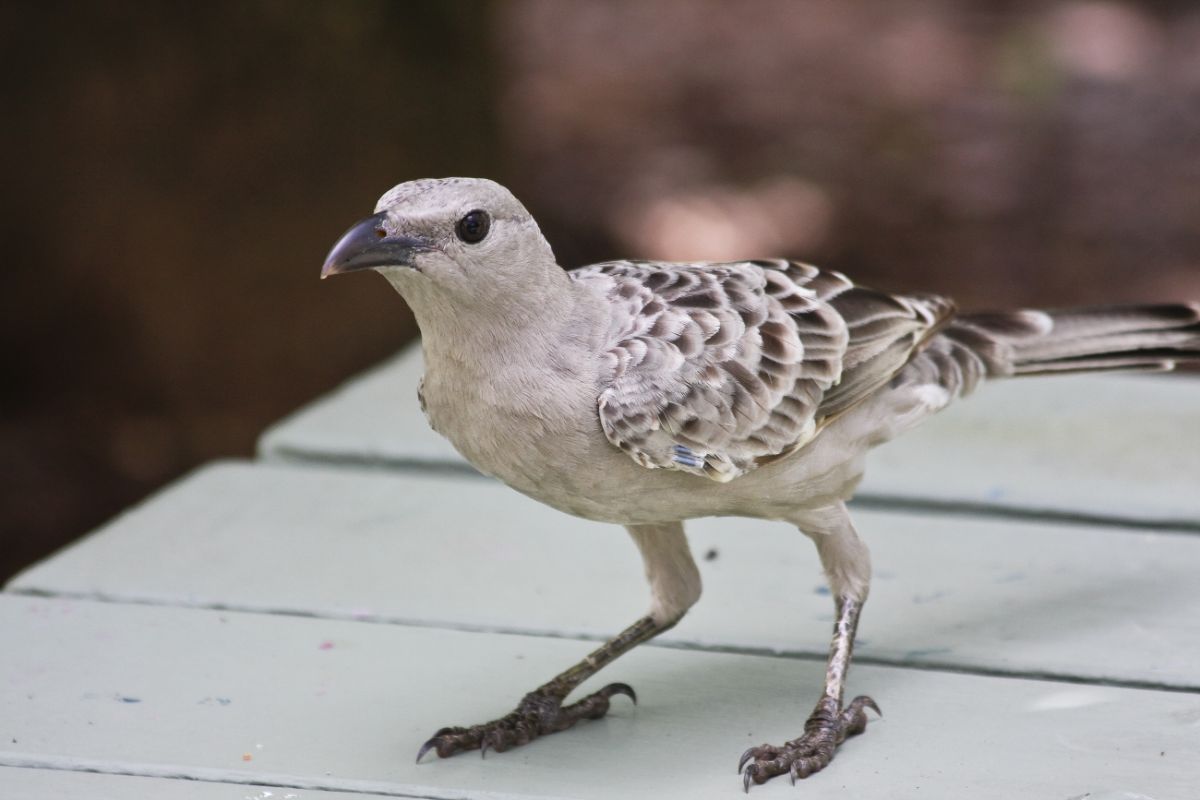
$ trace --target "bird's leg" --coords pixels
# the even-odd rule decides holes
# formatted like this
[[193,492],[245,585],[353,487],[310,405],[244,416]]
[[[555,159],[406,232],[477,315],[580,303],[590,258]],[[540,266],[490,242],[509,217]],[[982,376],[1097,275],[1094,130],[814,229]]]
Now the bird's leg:
[[422,746],[417,756],[418,761],[431,749],[444,758],[462,751],[475,749],[503,751],[541,736],[570,728],[581,719],[598,719],[607,713],[612,695],[624,694],[636,703],[634,690],[624,683],[613,683],[569,705],[563,704],[567,696],[584,681],[621,655],[641,643],[674,626],[700,595],[699,573],[690,554],[681,522],[663,524],[628,526],[628,530],[641,552],[653,598],[650,612],[588,655],[581,661],[524,696],[514,711],[489,722],[468,727],[447,727],[440,730]]
[[738,764],[746,791],[754,783],[760,784],[777,775],[788,773],[792,781],[812,775],[829,764],[837,748],[846,738],[863,732],[867,725],[866,708],[880,712],[871,697],[859,696],[844,705],[843,700],[846,677],[849,668],[859,615],[868,592],[870,575],[869,553],[855,532],[844,507],[840,504],[817,515],[806,518],[804,530],[815,542],[836,603],[836,617],[826,676],[824,691],[807,721],[802,735],[779,746],[766,744],[746,750]]

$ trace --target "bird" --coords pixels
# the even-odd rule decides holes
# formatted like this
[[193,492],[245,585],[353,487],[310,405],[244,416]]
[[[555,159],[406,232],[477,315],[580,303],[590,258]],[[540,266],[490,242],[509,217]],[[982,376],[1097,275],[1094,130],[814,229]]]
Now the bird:
[[617,695],[637,701],[632,686],[616,682],[568,703],[572,690],[623,654],[674,626],[699,599],[702,584],[683,529],[685,520],[711,516],[738,516],[789,522],[814,543],[834,602],[835,622],[822,693],[796,739],[746,749],[736,765],[744,790],[786,773],[794,783],[827,767],[845,738],[863,733],[878,705],[870,696],[845,697],[856,628],[870,589],[871,559],[846,510],[873,447],[893,439],[991,379],[1108,370],[1170,371],[1179,362],[1200,360],[1200,305],[1193,303],[960,313],[952,300],[934,294],[885,292],[858,285],[842,273],[783,258],[713,263],[614,260],[566,271],[528,210],[504,186],[484,178],[409,180],[384,193],[370,216],[354,225],[332,246],[320,277],[370,270],[381,274],[409,305],[420,329],[426,370],[417,391],[427,421],[475,467],[517,491],[568,514],[625,527],[641,555],[651,596],[648,612],[583,659],[523,696],[509,714],[475,725],[442,727],[418,749],[417,762],[431,750],[444,759],[466,750],[502,751],[604,716]]

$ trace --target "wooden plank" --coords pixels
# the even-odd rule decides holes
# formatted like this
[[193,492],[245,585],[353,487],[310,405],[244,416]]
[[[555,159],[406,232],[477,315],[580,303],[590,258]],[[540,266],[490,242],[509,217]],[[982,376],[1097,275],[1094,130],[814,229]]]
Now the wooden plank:
[[[879,449],[870,463],[859,497],[968,505],[1030,513],[1078,515],[1200,528],[1200,381],[1174,376],[1093,375],[1022,379],[991,384],[906,436]],[[260,455],[274,461],[314,461],[405,468],[471,470],[447,442],[428,428],[416,402],[416,385],[423,368],[419,348],[413,348],[270,428],[260,440]]]
[[[142,768],[237,783],[298,784],[314,789],[425,797],[726,798],[741,792],[733,767],[744,746],[795,736],[823,679],[822,665],[774,658],[642,647],[608,670],[605,679],[629,681],[639,690],[639,706],[618,702],[609,717],[511,752],[413,764],[412,754],[423,739],[441,726],[502,714],[534,681],[581,656],[590,645],[576,641],[238,613],[0,595],[0,626],[7,644],[0,652],[0,765],[68,762],[137,774]],[[1156,797],[1189,797],[1196,784],[1195,754],[1200,744],[1200,696],[1188,694],[862,666],[851,673],[852,690],[875,695],[888,716],[845,745],[831,769],[811,778],[803,790],[872,799],[904,793],[946,798],[1079,797],[1088,792],[1133,792]],[[794,797],[786,780],[755,792]]]
[[[13,579],[11,591],[111,598],[130,601],[268,610],[458,628],[591,637],[608,636],[643,612],[648,597],[637,552],[619,528],[564,516],[493,482],[314,467],[310,469],[231,463],[205,468],[75,546]],[[1045,674],[1140,685],[1200,688],[1200,600],[1195,577],[1200,571],[1200,536],[915,514],[861,512],[856,522],[873,550],[876,579],[861,627],[858,653],[867,660],[1015,674]],[[788,525],[737,519],[711,519],[688,524],[705,583],[705,597],[664,642],[706,648],[822,656],[827,648],[831,609],[812,544]]]
[[449,470],[477,474],[447,441],[430,429],[420,408],[416,392],[424,368],[419,347],[410,347],[397,356],[347,382],[337,390],[299,410],[266,430],[259,439],[259,457],[279,461],[313,461],[402,468]]
[[[0,767],[0,795],[6,800],[131,800],[150,798],[157,800],[373,800],[387,795],[352,792],[328,792],[289,786],[265,785],[260,782],[243,785],[234,783],[210,781],[191,775],[186,779],[106,774],[65,768],[30,768]],[[109,764],[98,762],[84,765],[97,770],[104,770]]]

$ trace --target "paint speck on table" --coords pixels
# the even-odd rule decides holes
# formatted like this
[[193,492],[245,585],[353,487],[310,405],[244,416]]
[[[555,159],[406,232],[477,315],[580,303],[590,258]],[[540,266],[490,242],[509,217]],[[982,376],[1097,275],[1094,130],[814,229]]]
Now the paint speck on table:
[[334,648],[334,644],[331,640],[326,640],[321,642],[318,646],[318,650],[329,650]]

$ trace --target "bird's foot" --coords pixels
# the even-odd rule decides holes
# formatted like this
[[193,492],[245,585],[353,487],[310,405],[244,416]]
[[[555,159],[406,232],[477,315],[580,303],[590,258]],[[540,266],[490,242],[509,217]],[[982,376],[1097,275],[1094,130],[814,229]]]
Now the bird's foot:
[[848,737],[865,732],[868,720],[864,709],[869,708],[880,714],[877,704],[870,697],[858,696],[843,710],[832,697],[823,697],[807,721],[803,735],[778,747],[766,744],[746,750],[739,761],[738,768],[742,775],[744,789],[748,791],[752,783],[761,784],[775,776],[788,773],[794,785],[797,778],[805,778],[821,770],[830,763],[838,746]]
[[568,729],[581,719],[599,719],[607,713],[612,695],[626,695],[636,704],[636,694],[630,686],[620,683],[613,683],[573,704],[563,706],[563,696],[552,688],[544,687],[527,694],[512,712],[496,720],[468,727],[447,727],[441,729],[421,747],[417,755],[417,762],[432,749],[443,759],[463,751],[479,749],[483,755],[490,749],[500,752],[525,744],[540,736]]

